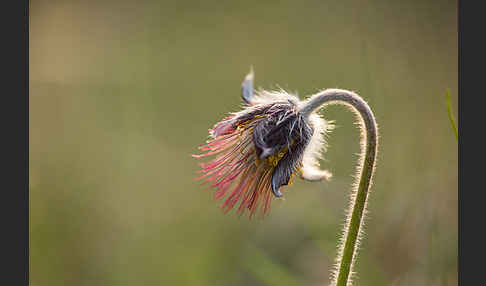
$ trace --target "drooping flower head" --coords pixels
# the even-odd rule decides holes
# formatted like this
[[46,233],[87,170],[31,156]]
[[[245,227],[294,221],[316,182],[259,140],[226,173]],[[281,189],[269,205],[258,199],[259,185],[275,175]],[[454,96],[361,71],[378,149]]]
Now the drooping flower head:
[[331,174],[327,171],[319,169],[318,159],[325,147],[324,135],[333,127],[316,113],[306,116],[299,113],[299,109],[305,102],[282,90],[278,91],[270,91],[260,90],[257,94],[253,94],[253,72],[249,72],[242,85],[242,96],[245,106],[243,110],[231,114],[215,125],[209,132],[210,138],[205,145],[198,148],[206,153],[192,157],[200,158],[217,155],[212,161],[205,163],[200,163],[201,169],[199,178],[215,189],[214,196],[218,200],[224,198],[221,208],[226,212],[235,207],[237,208],[237,213],[242,214],[248,209],[250,218],[259,210],[262,217],[269,211],[273,197],[279,198],[283,196],[281,190],[284,186],[292,184],[292,179],[297,175],[302,178],[311,181],[317,181],[330,178]]

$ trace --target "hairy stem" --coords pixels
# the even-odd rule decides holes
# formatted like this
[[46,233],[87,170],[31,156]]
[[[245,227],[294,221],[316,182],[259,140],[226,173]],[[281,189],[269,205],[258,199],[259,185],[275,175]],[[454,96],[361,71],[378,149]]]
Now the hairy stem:
[[329,104],[343,104],[352,107],[351,109],[358,115],[361,132],[361,153],[356,178],[360,180],[355,183],[352,194],[350,208],[347,216],[343,239],[339,248],[336,267],[333,278],[332,285],[341,286],[351,285],[351,280],[350,278],[357,254],[359,241],[361,236],[364,215],[366,209],[367,199],[373,176],[378,143],[377,128],[373,113],[368,105],[361,97],[354,93],[346,90],[336,89],[328,89],[314,95],[310,99],[300,110],[301,113],[308,116],[322,106]]

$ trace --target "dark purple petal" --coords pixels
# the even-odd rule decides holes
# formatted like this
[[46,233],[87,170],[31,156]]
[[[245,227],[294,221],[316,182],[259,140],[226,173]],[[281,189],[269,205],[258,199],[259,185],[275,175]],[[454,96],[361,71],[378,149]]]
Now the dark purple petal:
[[[275,196],[280,197],[282,196],[279,190],[280,187],[288,184],[292,175],[300,166],[305,149],[310,141],[313,131],[313,129],[304,118],[297,117],[294,122],[290,122],[290,124],[295,123],[292,131],[290,131],[292,143],[291,143],[288,151],[278,163],[274,170],[272,178],[272,190]],[[285,129],[289,129],[287,125]]]
[[242,99],[246,105],[251,105],[255,104],[254,100],[253,85],[253,80],[254,76],[253,75],[253,71],[251,71],[245,78],[242,84],[242,93],[241,95]]

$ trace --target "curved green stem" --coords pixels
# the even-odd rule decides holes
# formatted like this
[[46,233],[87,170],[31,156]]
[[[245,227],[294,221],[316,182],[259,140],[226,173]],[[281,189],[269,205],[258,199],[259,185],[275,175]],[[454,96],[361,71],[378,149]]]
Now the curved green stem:
[[351,198],[350,208],[348,212],[344,234],[339,250],[336,267],[333,278],[332,285],[341,286],[351,285],[351,280],[350,278],[357,254],[359,241],[361,236],[363,220],[366,209],[367,200],[375,167],[378,140],[377,127],[373,113],[368,105],[361,97],[354,93],[346,90],[336,89],[327,89],[317,94],[313,95],[305,105],[301,108],[300,112],[307,116],[322,106],[329,104],[343,104],[352,107],[352,110],[358,115],[360,124],[361,134],[361,153],[356,178],[360,178],[354,186]]
[[453,114],[452,113],[452,108],[450,91],[448,89],[446,92],[446,101],[448,114],[456,139],[457,141],[458,139],[458,132]]

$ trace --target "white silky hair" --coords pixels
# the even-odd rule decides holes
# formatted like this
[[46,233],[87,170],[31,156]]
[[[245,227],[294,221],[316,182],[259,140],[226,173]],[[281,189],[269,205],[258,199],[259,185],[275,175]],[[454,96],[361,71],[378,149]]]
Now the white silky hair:
[[327,135],[334,127],[333,122],[327,121],[320,115],[317,113],[313,113],[308,117],[314,129],[314,131],[310,141],[305,150],[303,156],[302,165],[303,163],[302,172],[302,177],[307,180],[312,181],[319,181],[323,179],[330,180],[333,174],[328,171],[320,169],[319,159],[323,158],[323,154],[327,151]]

